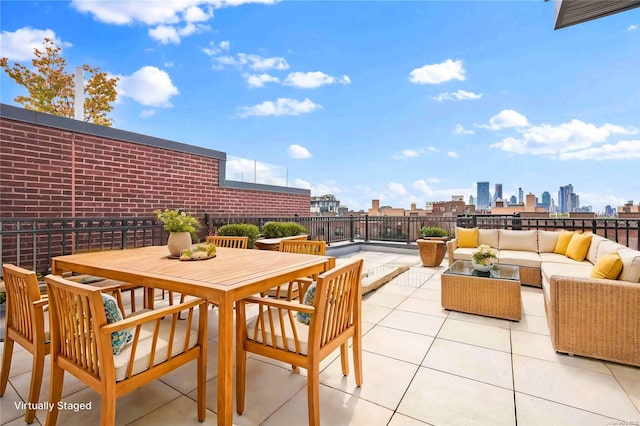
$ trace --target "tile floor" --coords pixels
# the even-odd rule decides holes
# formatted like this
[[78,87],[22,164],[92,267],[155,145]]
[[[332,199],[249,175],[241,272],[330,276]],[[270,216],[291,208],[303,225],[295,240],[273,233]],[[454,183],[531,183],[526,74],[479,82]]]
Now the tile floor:
[[[410,270],[363,298],[364,330],[363,342],[364,385],[356,388],[353,375],[343,378],[337,353],[323,362],[320,379],[321,420],[323,425],[378,425],[401,426],[437,425],[640,425],[640,369],[597,360],[556,354],[550,344],[541,290],[528,287],[522,287],[523,317],[520,323],[442,310],[440,303],[440,276],[445,267],[423,268],[417,255],[361,251],[350,256],[365,258],[365,270],[385,265],[410,265]],[[307,420],[305,371],[292,375],[289,366],[254,356],[248,362],[246,409],[242,416],[234,415],[236,425],[305,425]],[[192,363],[118,400],[117,425],[197,425],[195,395],[195,367]],[[23,411],[15,408],[15,401],[25,400],[29,385],[31,357],[18,347],[14,355],[9,387],[1,401],[0,424],[23,425]],[[62,411],[58,425],[93,425],[99,423],[99,402],[95,393],[66,374],[63,399],[68,402],[92,402],[92,410],[79,412]],[[211,310],[207,399],[209,403],[206,424],[216,425],[217,310]],[[47,401],[49,380],[47,365],[40,401]],[[40,411],[35,422],[44,424],[46,413]]]

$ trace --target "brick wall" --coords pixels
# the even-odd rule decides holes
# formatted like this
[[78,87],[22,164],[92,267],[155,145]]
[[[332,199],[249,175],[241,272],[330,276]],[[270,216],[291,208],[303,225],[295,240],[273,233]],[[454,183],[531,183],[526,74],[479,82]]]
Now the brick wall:
[[1,104],[0,120],[0,218],[39,217],[94,217],[151,216],[156,208],[183,208],[199,217],[207,213],[217,216],[310,216],[310,192],[306,190],[265,185],[229,182],[224,179],[225,153],[40,113]]

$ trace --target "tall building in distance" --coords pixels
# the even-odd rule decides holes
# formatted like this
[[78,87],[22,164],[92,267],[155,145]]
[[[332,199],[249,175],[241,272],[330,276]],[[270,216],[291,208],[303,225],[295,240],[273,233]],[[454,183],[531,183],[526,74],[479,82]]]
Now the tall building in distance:
[[489,181],[485,182],[477,182],[477,205],[476,203],[477,210],[488,210],[490,207],[490,202]]
[[580,208],[579,196],[573,192],[573,186],[569,184],[559,188],[558,197],[558,211],[561,213],[565,213],[569,212],[576,211]]
[[540,205],[548,211],[552,210],[551,209],[551,197],[549,192],[548,191],[544,191],[541,197],[541,201]]
[[497,183],[495,184],[494,195],[494,206],[496,200],[503,200],[502,185],[501,183]]
[[523,187],[519,187],[518,190],[518,202],[519,204],[523,204],[524,202],[524,192],[522,188]]

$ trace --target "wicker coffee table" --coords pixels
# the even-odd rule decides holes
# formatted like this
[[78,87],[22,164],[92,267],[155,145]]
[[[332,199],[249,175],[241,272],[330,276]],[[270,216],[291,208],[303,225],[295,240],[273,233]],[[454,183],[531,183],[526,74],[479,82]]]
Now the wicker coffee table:
[[444,309],[519,321],[521,317],[521,286],[518,266],[502,264],[495,265],[494,269],[485,274],[474,270],[470,261],[459,260],[454,263],[441,275],[441,302]]

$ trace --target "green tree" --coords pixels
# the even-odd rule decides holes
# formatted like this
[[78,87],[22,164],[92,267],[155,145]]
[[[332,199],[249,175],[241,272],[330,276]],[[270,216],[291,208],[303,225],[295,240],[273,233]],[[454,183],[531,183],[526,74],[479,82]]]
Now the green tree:
[[[15,62],[12,67],[8,63],[8,58],[0,58],[0,65],[8,75],[20,85],[27,89],[29,96],[19,96],[13,99],[18,103],[24,105],[26,109],[38,111],[70,118],[74,118],[74,107],[75,99],[73,73],[66,73],[67,62],[60,54],[61,48],[55,44],[52,39],[44,38],[44,52],[35,47],[34,52],[35,57],[32,61],[33,70]],[[112,103],[116,101],[118,77],[110,77],[99,69],[85,64],[81,68],[91,75],[84,87],[84,114],[83,121],[111,127],[112,121],[107,115],[113,108]]]

